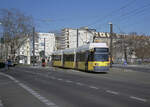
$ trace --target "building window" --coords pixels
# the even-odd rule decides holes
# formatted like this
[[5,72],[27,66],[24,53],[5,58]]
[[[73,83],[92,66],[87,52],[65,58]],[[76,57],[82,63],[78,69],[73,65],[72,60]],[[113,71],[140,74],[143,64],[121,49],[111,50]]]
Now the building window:
[[44,46],[44,43],[39,44],[42,46]]

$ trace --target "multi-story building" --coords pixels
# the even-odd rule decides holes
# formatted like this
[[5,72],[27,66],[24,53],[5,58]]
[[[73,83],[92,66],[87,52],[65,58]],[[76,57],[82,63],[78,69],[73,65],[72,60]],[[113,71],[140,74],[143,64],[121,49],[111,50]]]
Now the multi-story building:
[[[38,40],[39,36],[38,38],[38,33],[36,33],[34,39],[34,47],[35,51],[34,49],[35,58],[35,62],[37,62],[39,59],[39,44]],[[31,60],[30,60],[32,64],[33,60],[33,37],[30,37],[30,52]]]
[[26,37],[28,38],[22,38],[25,40],[21,43],[23,44],[17,49],[17,54],[16,55],[19,63],[24,64],[30,64],[30,55],[31,57],[30,52],[30,38]]
[[[35,41],[34,45],[35,49],[35,62],[37,62],[41,61],[42,58],[45,57],[48,59],[49,57],[49,60],[52,53],[55,49],[55,37],[54,33],[36,33],[35,37]],[[33,62],[33,39],[32,37],[28,37],[26,38],[20,38],[25,40],[24,41],[20,47],[19,47],[17,51],[17,55],[16,55],[19,62],[20,63],[25,64],[29,64]],[[44,56],[44,52],[45,50],[45,54]],[[45,43],[44,41],[45,39]]]
[[107,43],[108,46],[110,46],[110,33],[104,32],[97,32],[95,33],[94,42],[96,42]]
[[57,40],[57,45],[58,49],[74,48],[77,48],[77,46],[81,46],[88,43],[93,42],[93,38],[95,34],[96,30],[94,29],[89,29],[85,27],[85,28],[76,29],[66,28],[62,30],[62,36],[58,37],[57,38],[58,42]]
[[[114,63],[123,63],[126,59],[129,63],[133,63],[135,62],[137,58],[135,54],[135,51],[132,51],[135,49],[133,49],[134,47],[129,44],[133,44],[129,42],[131,42],[131,37],[133,36],[126,34],[115,34],[115,32],[112,36],[112,54]],[[97,42],[95,41],[99,42],[103,42],[107,43],[110,48],[110,33],[104,32],[96,32],[95,40],[93,41]],[[138,37],[138,35],[135,36]]]
[[[38,44],[38,50],[40,58],[43,57],[47,57],[48,58],[49,57],[50,59],[50,56],[55,49],[55,37],[54,33],[37,33],[38,35],[38,42],[39,46]],[[44,54],[45,51],[45,56]]]
[[[95,30],[86,28],[80,28],[82,29],[78,29],[78,46],[80,46],[86,44],[90,42],[95,42],[108,43],[106,44],[110,47],[111,43],[110,45],[110,39],[111,41],[110,37],[111,37],[110,33],[104,32],[96,32]],[[75,48],[77,47],[77,29],[71,29],[67,28],[62,30],[62,36],[58,36],[57,38],[58,42],[57,40],[57,45],[58,49]],[[122,42],[122,43],[118,45],[119,44],[115,44],[119,41],[120,42],[124,40],[126,39],[123,39],[121,34],[116,34],[114,33],[112,37],[112,49],[113,47],[112,51],[113,59],[114,62],[118,62],[118,61],[120,62],[124,60],[126,58],[126,53],[128,54],[130,51],[130,49],[126,47],[126,51],[125,48],[123,46],[124,43]],[[133,53],[132,55],[128,55],[127,57],[131,59],[135,58],[135,56]],[[129,35],[125,35],[125,38],[129,37],[127,36]]]

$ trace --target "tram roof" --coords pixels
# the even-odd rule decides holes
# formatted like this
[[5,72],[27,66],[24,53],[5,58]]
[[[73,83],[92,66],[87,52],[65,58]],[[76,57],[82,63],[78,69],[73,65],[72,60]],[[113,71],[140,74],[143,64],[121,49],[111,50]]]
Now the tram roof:
[[63,50],[58,50],[52,53],[53,54],[58,55],[62,55],[62,53],[67,54],[71,54],[77,52],[89,50],[95,48],[108,48],[107,44],[105,43],[91,43],[86,45],[80,46],[81,47],[74,49],[76,48],[70,48]]
[[91,43],[86,45],[80,46],[81,47],[77,48],[77,52],[82,51],[91,50],[89,49],[98,48],[108,48],[107,44],[105,43]]
[[71,48],[63,50],[63,53],[66,54],[71,54],[75,52],[75,48]]
[[56,51],[55,51],[51,54],[57,55],[61,55],[62,54],[62,50],[58,50]]

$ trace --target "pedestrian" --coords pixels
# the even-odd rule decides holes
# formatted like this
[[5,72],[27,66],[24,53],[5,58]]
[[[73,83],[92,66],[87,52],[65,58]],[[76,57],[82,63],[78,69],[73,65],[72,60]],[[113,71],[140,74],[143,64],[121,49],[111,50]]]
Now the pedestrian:
[[7,60],[7,64],[8,70],[11,65],[11,60],[9,56],[9,59]]
[[125,59],[124,61],[124,65],[127,65],[127,61]]
[[45,67],[46,63],[44,57],[42,60],[42,67]]

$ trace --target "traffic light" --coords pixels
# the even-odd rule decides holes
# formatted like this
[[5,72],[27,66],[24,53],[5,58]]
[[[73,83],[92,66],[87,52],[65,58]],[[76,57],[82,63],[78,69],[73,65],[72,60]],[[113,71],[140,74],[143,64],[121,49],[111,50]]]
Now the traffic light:
[[0,38],[0,43],[4,44],[4,38]]

